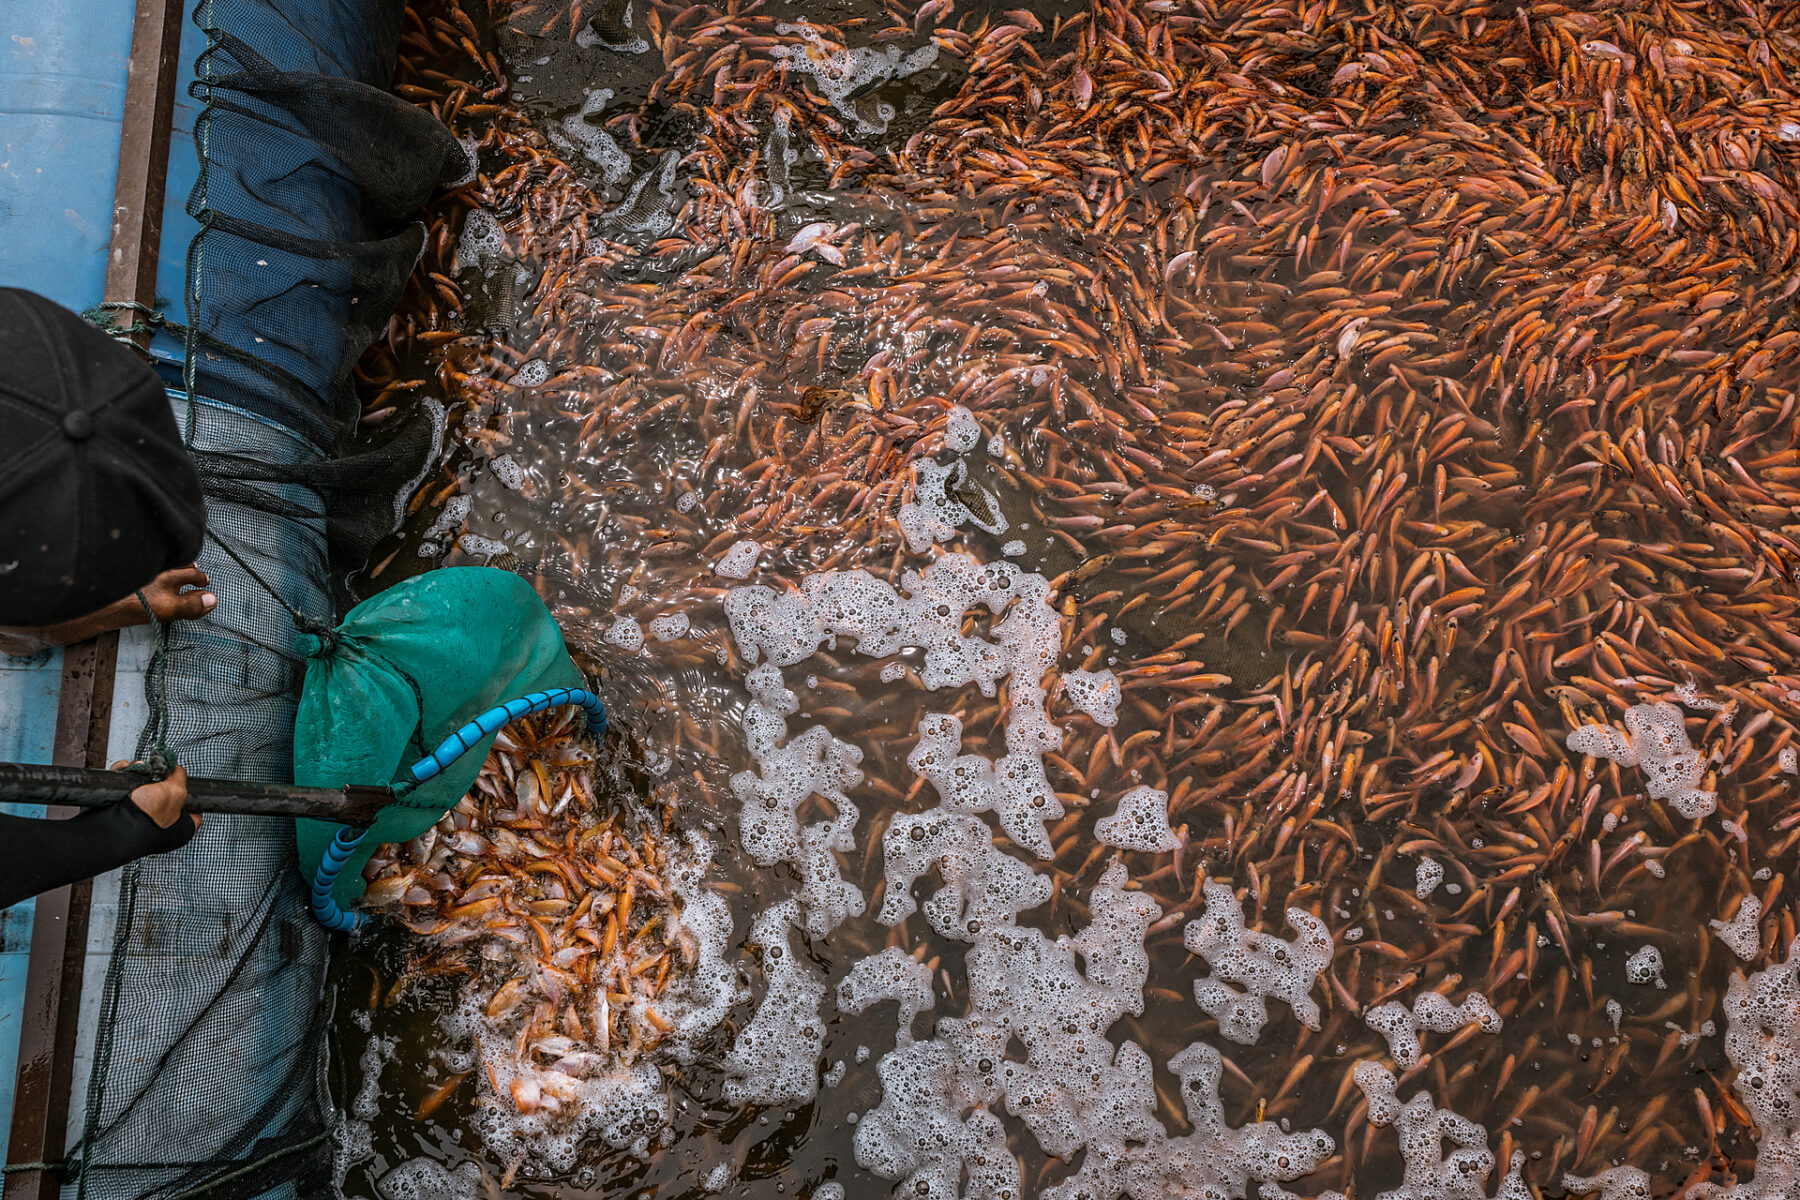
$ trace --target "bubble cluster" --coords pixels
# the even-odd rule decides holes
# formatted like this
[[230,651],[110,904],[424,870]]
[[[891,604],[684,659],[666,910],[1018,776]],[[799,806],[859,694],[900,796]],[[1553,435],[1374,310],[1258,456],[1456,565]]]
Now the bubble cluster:
[[1194,983],[1195,997],[1201,1008],[1218,1020],[1222,1036],[1241,1044],[1254,1044],[1268,1018],[1266,1001],[1271,998],[1285,1002],[1307,1029],[1319,1030],[1319,1007],[1309,994],[1319,974],[1329,966],[1334,942],[1322,920],[1298,908],[1287,909],[1287,922],[1298,932],[1290,942],[1263,932],[1245,929],[1241,907],[1228,883],[1210,879],[1204,883],[1205,905],[1201,917],[1185,926],[1184,945],[1209,964],[1211,975]]
[[1585,725],[1570,732],[1566,744],[1572,752],[1611,760],[1622,766],[1640,766],[1647,776],[1646,789],[1651,797],[1668,800],[1677,813],[1688,819],[1701,819],[1716,810],[1716,794],[1699,789],[1705,765],[1688,738],[1681,709],[1668,702],[1634,705],[1625,712],[1625,734],[1609,726]]
[[683,612],[675,612],[653,619],[650,623],[650,636],[661,642],[670,642],[687,636],[689,626],[688,615]]
[[627,616],[619,616],[609,625],[602,639],[628,653],[634,653],[641,649],[644,643],[644,633],[637,621]]
[[1653,945],[1645,945],[1631,954],[1626,962],[1626,976],[1630,982],[1638,984],[1649,984],[1653,982],[1657,988],[1666,988],[1666,983],[1663,978],[1663,960],[1659,949]]
[[1754,958],[1760,946],[1761,936],[1758,922],[1762,909],[1761,903],[1754,895],[1745,895],[1730,921],[1713,920],[1708,923],[1719,939],[1741,959],[1747,961]]
[[933,41],[903,56],[898,46],[891,43],[878,50],[864,47],[831,49],[819,31],[805,21],[777,24],[777,32],[785,34],[799,33],[806,45],[771,47],[770,56],[786,63],[789,69],[813,76],[821,93],[841,115],[853,122],[861,136],[878,136],[885,132],[895,110],[884,102],[859,106],[854,97],[882,80],[906,77],[934,64],[939,49]]
[[963,453],[973,448],[980,440],[982,431],[971,411],[962,405],[951,407],[947,414],[944,436],[945,449],[953,453]]
[[1095,835],[1100,842],[1117,848],[1147,852],[1163,852],[1175,850],[1180,844],[1168,821],[1167,810],[1168,796],[1166,792],[1146,786],[1140,786],[1130,790],[1121,798],[1115,813],[1096,822]]
[[1117,725],[1117,710],[1121,697],[1120,683],[1111,671],[1090,672],[1083,670],[1072,670],[1062,677],[1063,694],[1076,709],[1086,714],[1104,728]]
[[[1397,1096],[1395,1076],[1376,1061],[1368,1060],[1356,1064],[1352,1077],[1367,1099],[1369,1123],[1377,1127],[1396,1126],[1404,1165],[1402,1186],[1379,1194],[1375,1200],[1487,1200],[1484,1185],[1495,1164],[1484,1127],[1453,1112],[1435,1108],[1429,1092],[1419,1091],[1403,1104]],[[1533,1200],[1519,1173],[1526,1155],[1516,1151],[1495,1194],[1495,1200]],[[1445,1154],[1446,1143],[1452,1148]]]
[[1371,1009],[1364,1016],[1365,1023],[1386,1039],[1395,1062],[1405,1070],[1417,1065],[1423,1048],[1422,1031],[1451,1033],[1468,1026],[1478,1026],[1486,1033],[1497,1033],[1502,1027],[1502,1019],[1482,993],[1470,991],[1459,1004],[1452,1005],[1447,997],[1435,992],[1425,992],[1416,999],[1411,1010],[1396,1000]]
[[735,1078],[725,1083],[725,1096],[734,1102],[750,1102],[771,1105],[812,1100],[818,1087],[818,1066],[826,1031],[818,1010],[826,989],[796,961],[788,931],[798,918],[799,903],[792,899],[778,903],[758,916],[750,931],[750,943],[760,946],[767,991],[749,1023],[741,1030],[724,1066]]
[[762,546],[756,541],[747,539],[738,542],[729,548],[714,567],[715,574],[727,578],[740,580],[746,578],[754,568],[762,550]]

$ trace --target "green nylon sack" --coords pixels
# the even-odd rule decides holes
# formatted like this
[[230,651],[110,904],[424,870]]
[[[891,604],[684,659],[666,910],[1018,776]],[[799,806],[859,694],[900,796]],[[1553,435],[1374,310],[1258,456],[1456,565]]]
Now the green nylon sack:
[[[489,567],[439,569],[407,580],[354,607],[331,636],[302,642],[310,655],[294,733],[294,775],[297,785],[391,784],[458,727],[492,707],[536,690],[585,686],[565,647],[560,629],[531,584],[509,572]],[[350,905],[364,893],[363,869],[377,846],[415,838],[436,823],[472,786],[494,738],[489,735],[438,776],[382,811],[338,878],[333,895],[340,905]],[[341,825],[301,818],[296,823],[298,862],[309,887],[324,851]]]

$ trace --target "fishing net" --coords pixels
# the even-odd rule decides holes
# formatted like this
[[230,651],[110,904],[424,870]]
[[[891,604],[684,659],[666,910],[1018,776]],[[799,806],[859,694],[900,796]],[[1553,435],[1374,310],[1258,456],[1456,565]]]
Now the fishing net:
[[[314,639],[294,739],[295,782],[320,786],[389,782],[434,749],[438,739],[495,706],[546,689],[579,687],[583,681],[564,648],[561,631],[530,584],[512,573],[481,567],[435,571],[404,582],[358,605],[329,636]],[[351,904],[363,891],[362,869],[378,846],[410,840],[433,826],[471,787],[495,738],[489,733],[440,773],[382,811],[347,861],[332,893],[339,904]],[[297,823],[302,877],[312,878],[327,845],[341,825],[303,819]]]
[[[194,774],[276,782],[290,779],[293,723],[304,666],[299,631],[328,628],[342,601],[346,570],[399,521],[395,498],[410,490],[436,444],[435,418],[390,425],[376,441],[359,429],[350,376],[355,359],[386,322],[424,236],[407,218],[441,180],[466,170],[466,156],[439,123],[387,95],[400,17],[398,4],[205,2],[193,14],[208,40],[197,66],[199,180],[188,206],[202,227],[188,254],[186,391],[177,412],[207,488],[211,534],[200,561],[221,601],[206,620],[160,630],[146,688],[149,718],[139,753],[169,752]],[[212,816],[185,850],[135,863],[124,872],[80,1140],[67,1176],[81,1198],[317,1196],[329,1187],[332,1152],[322,1058],[327,937],[309,918],[289,820]]]

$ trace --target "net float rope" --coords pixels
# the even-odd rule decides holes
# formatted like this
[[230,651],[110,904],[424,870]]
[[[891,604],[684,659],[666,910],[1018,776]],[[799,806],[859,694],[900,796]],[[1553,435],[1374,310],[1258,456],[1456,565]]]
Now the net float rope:
[[[394,800],[401,803],[412,790],[434,778],[486,738],[514,720],[565,705],[581,706],[588,716],[590,736],[597,739],[604,734],[608,722],[604,707],[598,696],[584,689],[557,688],[534,692],[489,709],[455,730],[427,755],[407,769],[407,777],[392,787]],[[309,904],[313,917],[323,926],[337,932],[353,933],[366,928],[372,919],[367,914],[340,906],[331,894],[343,869],[369,830],[345,828],[338,831],[324,853],[312,881]]]

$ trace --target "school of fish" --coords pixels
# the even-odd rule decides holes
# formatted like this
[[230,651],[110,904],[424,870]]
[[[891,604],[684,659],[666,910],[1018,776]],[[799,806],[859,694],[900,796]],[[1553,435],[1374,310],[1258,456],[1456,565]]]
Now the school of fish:
[[[1149,929],[1151,1017],[1120,1022],[1160,1063],[1198,1037],[1224,1052],[1229,1114],[1332,1130],[1338,1148],[1304,1184],[1370,1196],[1400,1179],[1392,1132],[1371,1121],[1367,1059],[1492,1133],[1491,1163],[1524,1155],[1520,1187],[1561,1195],[1564,1176],[1635,1165],[1657,1197],[1749,1177],[1759,1133],[1722,1044],[1728,998],[1742,973],[1778,966],[1799,931],[1785,883],[1800,843],[1800,7],[1764,0],[1071,0],[1015,6],[875,0],[809,23],[803,4],[421,0],[408,8],[396,91],[436,113],[470,147],[476,170],[432,203],[427,248],[387,334],[357,368],[371,430],[431,396],[449,409],[451,457],[414,497],[412,533],[370,570],[376,586],[441,559],[505,562],[539,580],[614,710],[629,715],[682,814],[733,814],[727,779],[747,761],[730,714],[746,669],[724,628],[722,556],[755,541],[754,580],[779,589],[815,572],[861,568],[890,580],[925,560],[904,545],[898,518],[968,412],[979,429],[945,488],[974,517],[955,546],[1045,574],[1064,627],[1059,675],[1111,668],[1120,689],[1115,725],[1073,716],[1045,764],[1066,815],[1050,826],[1051,923],[1079,920],[1114,850],[1095,839],[1096,798],[1143,785],[1166,792],[1176,849],[1124,852],[1133,884],[1170,914]],[[604,825],[604,797],[543,811],[576,784],[561,751],[502,750],[438,840],[379,863],[373,889],[443,956],[445,935],[511,939],[588,1009],[476,970],[469,983],[521,1023],[521,1060],[572,1039],[642,1055],[658,1040],[653,998],[686,964],[656,842]],[[1181,936],[1216,880],[1233,883],[1250,927],[1278,933],[1290,908],[1323,922],[1334,942],[1313,1025],[1276,1022],[1254,1053],[1229,1045],[1188,993],[1198,969]],[[809,716],[856,732],[864,823],[844,874],[873,891],[886,822],[917,807],[923,782],[906,765],[923,712],[950,711],[976,743],[1006,720],[1007,695],[932,696],[863,679],[822,653]],[[1364,1017],[1399,999],[1480,991],[1494,1014],[1408,1056]],[[840,964],[897,944],[958,985],[929,929],[846,923],[813,949]],[[760,895],[755,869],[721,864],[724,893]],[[1040,1154],[1032,1195],[1067,1172]]]

